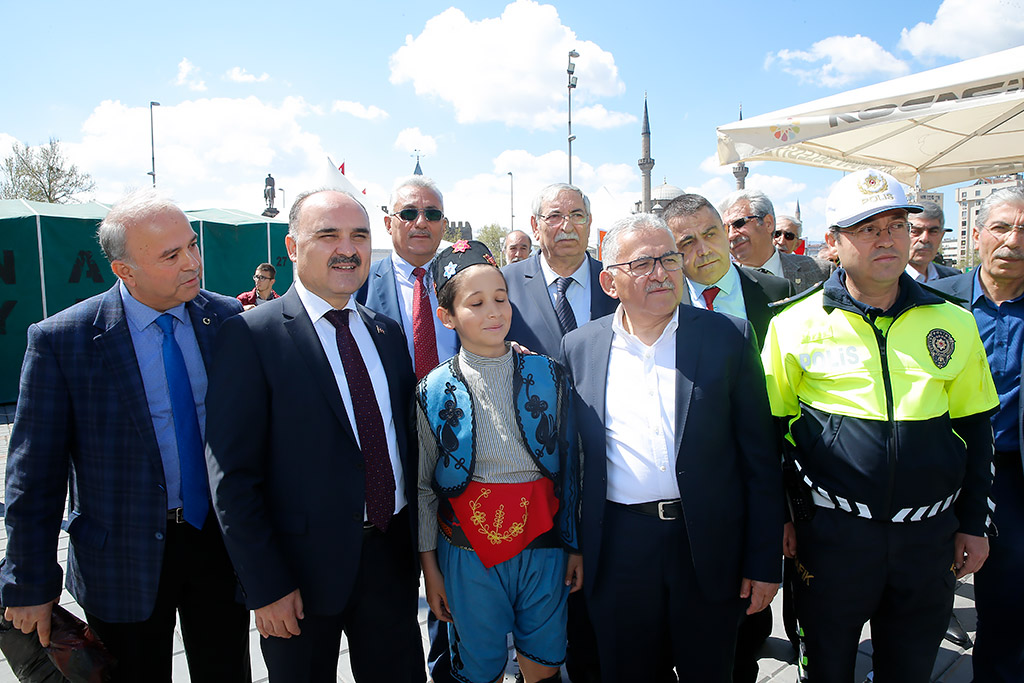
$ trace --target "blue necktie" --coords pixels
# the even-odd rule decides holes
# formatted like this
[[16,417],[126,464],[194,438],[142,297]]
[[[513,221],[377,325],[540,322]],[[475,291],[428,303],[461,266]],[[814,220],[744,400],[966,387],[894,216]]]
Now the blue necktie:
[[155,320],[163,332],[162,355],[170,397],[180,466],[181,492],[183,503],[183,519],[197,529],[202,529],[209,509],[208,484],[203,445],[194,399],[186,365],[180,348],[173,334],[173,316],[166,312]]
[[573,311],[566,297],[567,290],[571,283],[574,281],[572,277],[559,277],[556,281],[556,295],[555,310],[563,335],[577,328],[577,322]]

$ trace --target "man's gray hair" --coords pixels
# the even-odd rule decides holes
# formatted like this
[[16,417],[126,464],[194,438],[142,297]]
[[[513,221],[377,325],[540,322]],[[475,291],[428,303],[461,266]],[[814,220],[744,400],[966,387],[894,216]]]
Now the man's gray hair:
[[322,187],[313,190],[302,192],[294,199],[289,211],[288,218],[288,235],[295,238],[297,234],[296,230],[299,223],[299,218],[302,206],[310,196],[324,192],[335,192],[343,195],[353,200],[362,210],[369,226],[369,217],[365,207],[359,199],[355,195],[348,191],[340,189],[328,187]]
[[701,195],[684,193],[669,202],[661,214],[662,219],[667,222],[676,218],[684,218],[694,215],[704,209],[709,210],[717,220],[721,221],[721,217],[718,211],[710,202],[710,201]]
[[979,209],[977,220],[978,225],[983,226],[987,225],[990,213],[994,209],[1005,204],[1024,205],[1024,187],[1017,186],[999,190],[993,193],[984,199]]
[[398,193],[403,189],[407,187],[414,187],[423,188],[429,190],[436,195],[440,204],[440,207],[443,212],[443,197],[434,180],[428,177],[420,175],[411,175],[397,180],[389,196],[388,205],[389,211],[394,211],[398,200]]
[[791,215],[778,215],[776,218],[776,228],[778,229],[779,224],[784,221],[787,221],[797,228],[798,237],[802,236],[802,228],[803,224],[802,221]]
[[560,192],[569,191],[579,194],[583,201],[586,213],[590,216],[590,200],[582,190],[576,186],[564,183],[557,183],[546,186],[534,199],[532,205],[532,215],[536,218],[540,219],[542,209],[544,204],[555,199]]
[[121,261],[134,266],[127,252],[126,241],[127,228],[165,212],[176,212],[184,215],[180,208],[170,199],[160,194],[153,187],[132,192],[114,204],[97,229],[97,237],[103,252],[110,262]]
[[735,191],[726,196],[718,205],[719,212],[724,215],[733,205],[740,201],[745,200],[749,202],[752,212],[761,217],[769,215],[775,218],[774,208],[772,202],[762,191],[753,189],[745,189]]
[[934,202],[925,200],[917,203],[924,209],[919,213],[911,215],[911,219],[916,218],[920,218],[928,220],[939,220],[939,227],[944,228],[944,213],[942,207]]
[[529,234],[522,230],[518,229],[514,229],[507,233],[505,237],[505,242],[514,235],[518,234],[522,235],[527,238],[527,241],[532,244],[532,239]]
[[602,260],[604,268],[619,263],[619,253],[621,246],[621,241],[627,236],[635,232],[650,231],[663,231],[668,237],[671,244],[675,244],[674,236],[665,221],[661,218],[653,214],[639,213],[616,221],[605,235],[602,244]]

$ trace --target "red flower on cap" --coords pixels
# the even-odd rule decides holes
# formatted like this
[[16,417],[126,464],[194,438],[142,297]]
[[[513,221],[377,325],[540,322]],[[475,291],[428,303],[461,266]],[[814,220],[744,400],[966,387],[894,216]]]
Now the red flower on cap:
[[485,253],[481,256],[491,265],[497,267],[497,264],[492,256],[488,253]]
[[469,250],[471,246],[468,241],[464,239],[461,239],[453,244],[452,248],[453,252],[461,253]]

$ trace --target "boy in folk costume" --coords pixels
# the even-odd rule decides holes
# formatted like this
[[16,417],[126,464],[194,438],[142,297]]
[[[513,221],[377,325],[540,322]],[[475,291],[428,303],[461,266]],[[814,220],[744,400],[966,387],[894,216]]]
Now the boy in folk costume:
[[428,603],[438,619],[448,622],[453,676],[460,681],[484,683],[501,678],[507,660],[506,633],[512,631],[525,682],[557,682],[566,647],[567,597],[582,586],[582,557],[578,554],[579,466],[576,429],[572,423],[571,391],[561,366],[547,356],[519,354],[504,342],[512,315],[505,280],[485,244],[461,240],[436,257],[433,265],[441,322],[459,334],[461,352],[432,371],[417,387],[417,423],[420,445],[419,484],[419,542]]

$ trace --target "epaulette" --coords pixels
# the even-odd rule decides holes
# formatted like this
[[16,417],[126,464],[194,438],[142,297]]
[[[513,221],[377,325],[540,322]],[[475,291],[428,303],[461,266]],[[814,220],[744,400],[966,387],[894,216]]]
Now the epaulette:
[[810,288],[804,291],[784,299],[774,302],[769,303],[769,308],[782,308],[801,300],[823,288],[825,281],[820,281]]

